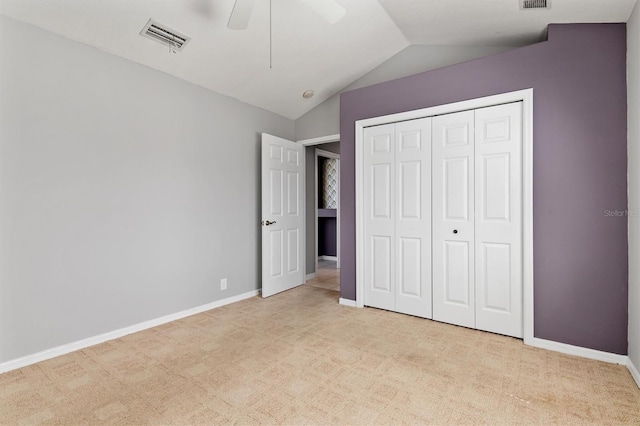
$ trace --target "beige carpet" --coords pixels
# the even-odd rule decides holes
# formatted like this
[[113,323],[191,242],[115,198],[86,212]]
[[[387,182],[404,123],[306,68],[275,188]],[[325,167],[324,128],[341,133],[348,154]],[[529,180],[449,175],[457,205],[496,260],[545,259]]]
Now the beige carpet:
[[253,298],[15,371],[0,375],[0,424],[256,424],[588,424],[640,424],[640,392],[625,367],[593,361],[524,346],[519,340],[378,310],[349,308],[337,304],[337,292],[306,285],[267,299]]

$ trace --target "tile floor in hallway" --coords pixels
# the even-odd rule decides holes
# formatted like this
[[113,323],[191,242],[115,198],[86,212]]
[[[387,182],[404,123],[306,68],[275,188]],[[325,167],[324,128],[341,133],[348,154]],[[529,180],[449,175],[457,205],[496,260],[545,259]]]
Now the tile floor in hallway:
[[328,260],[318,260],[318,264],[316,277],[307,281],[306,285],[314,287],[336,291],[340,292],[340,269],[337,268],[337,262]]

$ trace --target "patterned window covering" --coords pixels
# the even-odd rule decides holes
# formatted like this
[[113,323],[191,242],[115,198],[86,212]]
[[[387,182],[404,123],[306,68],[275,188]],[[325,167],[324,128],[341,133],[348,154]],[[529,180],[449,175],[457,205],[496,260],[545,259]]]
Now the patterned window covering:
[[337,159],[331,158],[325,158],[322,164],[322,174],[323,178],[322,189],[323,194],[322,197],[322,204],[321,208],[332,209],[337,209],[337,196],[338,192],[337,183],[338,163]]

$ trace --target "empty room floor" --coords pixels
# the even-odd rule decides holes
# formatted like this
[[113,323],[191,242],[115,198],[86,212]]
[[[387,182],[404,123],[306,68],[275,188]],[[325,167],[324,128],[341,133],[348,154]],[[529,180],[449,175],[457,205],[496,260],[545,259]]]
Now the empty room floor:
[[337,292],[305,285],[266,299],[256,297],[0,375],[0,424],[408,424],[640,424],[640,391],[625,367],[524,346],[520,340],[370,308],[358,309],[337,304]]

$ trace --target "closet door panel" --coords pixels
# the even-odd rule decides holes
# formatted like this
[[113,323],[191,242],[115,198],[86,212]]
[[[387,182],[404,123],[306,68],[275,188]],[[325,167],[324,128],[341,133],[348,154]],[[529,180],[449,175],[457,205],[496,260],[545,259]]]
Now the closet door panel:
[[433,183],[432,187],[433,219],[432,225],[433,243],[433,319],[449,323],[475,328],[475,293],[474,288],[475,270],[474,219],[474,136],[474,111],[465,111],[432,118],[433,129],[432,152],[433,157],[432,168]]
[[522,338],[522,160],[521,103],[513,103],[475,110],[475,141],[476,145],[475,194],[476,293],[476,328]]
[[443,272],[443,277],[444,299],[445,303],[456,305],[466,308],[470,307],[471,297],[473,290],[470,286],[471,282],[469,272],[472,267],[472,260],[469,256],[470,252],[470,244],[466,241],[458,241],[444,240],[444,259],[443,263],[445,268]]
[[365,284],[364,305],[389,310],[395,310],[395,297],[396,293],[395,276],[396,251],[395,244],[395,214],[394,210],[395,200],[395,172],[396,168],[394,159],[395,141],[395,124],[371,127],[364,130],[364,228],[365,242],[364,246],[365,254],[364,280]]
[[397,254],[396,273],[397,290],[395,311],[431,319],[431,146],[431,117],[397,123],[395,128],[396,200],[396,210],[395,233]]

